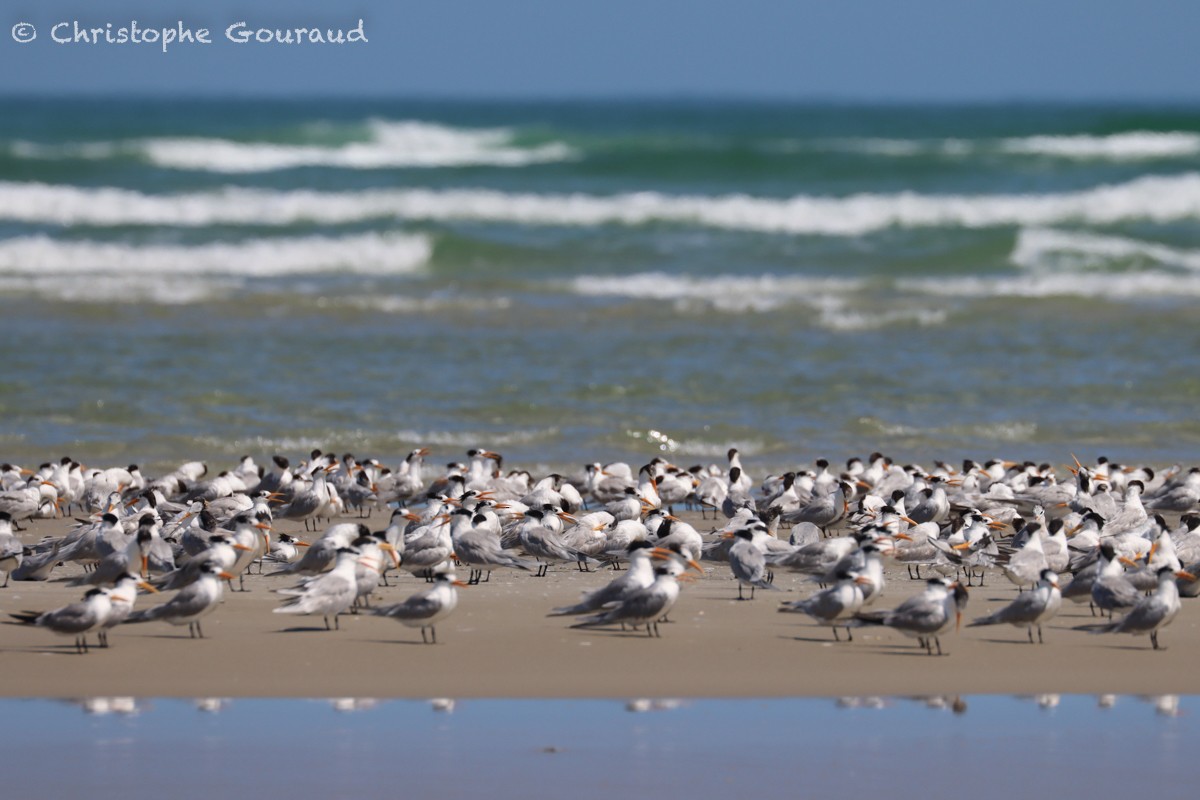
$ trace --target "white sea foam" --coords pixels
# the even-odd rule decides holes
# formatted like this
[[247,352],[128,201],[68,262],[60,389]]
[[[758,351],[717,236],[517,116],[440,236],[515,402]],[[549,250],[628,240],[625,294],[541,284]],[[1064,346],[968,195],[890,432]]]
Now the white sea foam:
[[232,439],[202,436],[198,438],[199,442],[227,452],[252,451],[274,453],[305,453],[315,448],[352,448],[356,450],[378,450],[395,449],[396,454],[410,446],[421,445],[440,447],[502,447],[544,441],[559,435],[559,428],[549,427],[541,429],[520,429],[503,432],[439,431],[401,430],[390,432],[356,429],[332,430],[293,436],[273,437],[258,436]]
[[418,121],[369,121],[368,139],[331,145],[236,141],[228,139],[195,137],[169,137],[109,142],[92,142],[50,145],[15,141],[8,149],[16,157],[48,159],[74,158],[103,160],[121,155],[143,158],[157,166],[175,169],[224,173],[254,173],[306,167],[328,167],[349,169],[422,168],[478,166],[518,167],[573,158],[577,154],[561,141],[528,146],[516,145],[513,132],[507,129],[465,129]]
[[163,277],[150,275],[112,274],[73,276],[66,280],[62,274],[33,275],[29,274],[0,274],[0,294],[32,296],[67,303],[133,304],[140,303],[169,306],[195,304],[229,296],[244,288],[244,280],[229,278],[214,278],[196,279],[180,276]]
[[821,327],[836,331],[859,331],[872,330],[899,325],[914,325],[922,327],[937,326],[946,322],[949,313],[944,309],[936,309],[916,307],[894,307],[870,310],[852,308],[847,297],[828,295],[814,301],[818,314],[816,321]]
[[870,330],[895,325],[939,325],[946,321],[947,313],[941,309],[891,307],[879,310],[859,307],[851,301],[868,287],[864,280],[826,277],[790,277],[770,275],[702,277],[661,273],[641,273],[627,276],[579,276],[566,283],[570,291],[584,296],[615,297],[669,302],[675,310],[684,312],[714,310],[727,313],[763,313],[789,307],[800,307],[809,310],[808,322],[836,331]]
[[1180,249],[1156,243],[1121,237],[1082,232],[1038,228],[1021,230],[1010,258],[1013,263],[1027,269],[1056,269],[1064,266],[1077,268],[1102,267],[1117,261],[1145,261],[1200,271],[1200,251]]
[[532,429],[511,429],[504,432],[436,431],[401,430],[395,431],[394,436],[399,442],[445,447],[488,447],[509,446],[544,441],[555,437],[560,434],[560,429],[555,427]]
[[680,311],[695,307],[709,308],[730,313],[765,312],[797,304],[812,305],[816,297],[832,292],[845,293],[860,287],[863,282],[852,279],[792,277],[767,275],[699,277],[653,272],[622,276],[578,276],[567,283],[570,291],[584,296],[615,297],[672,302]]
[[944,297],[983,298],[999,297],[1034,298],[1066,297],[1114,300],[1137,300],[1149,297],[1200,297],[1200,275],[1182,274],[1160,271],[1145,271],[1133,273],[1093,273],[1077,272],[1025,274],[1016,276],[908,279],[898,282],[898,288],[904,291]]
[[[965,139],[959,138],[925,139],[850,138],[824,141],[817,144],[818,149],[823,149],[887,157],[906,158],[920,156],[964,157],[997,153],[1017,156],[1122,162],[1193,157],[1200,154],[1200,133],[1184,131],[1132,131],[1099,136],[1087,134],[1067,135],[1041,135],[1000,139]],[[792,150],[813,149],[800,141]]]
[[844,197],[798,196],[786,200],[742,195],[676,196],[647,192],[603,196],[579,194],[518,194],[478,189],[440,190],[419,189],[373,190],[337,193],[227,188],[218,191],[168,195],[152,195],[120,189],[0,182],[0,219],[64,225],[160,225],[183,226],[238,225],[344,224],[374,219],[504,222],[525,225],[597,226],[668,223],[776,233],[854,236],[892,227],[947,227],[1044,226],[1065,223],[1109,224],[1132,220],[1169,221],[1200,218],[1200,172],[1167,177],[1153,176],[1074,192],[1037,195],[991,195],[861,194]]
[[977,438],[1011,442],[1028,441],[1036,435],[1038,428],[1035,423],[1026,421],[984,422],[933,427],[920,427],[899,423],[892,423],[876,417],[867,416],[858,418],[858,423],[869,431],[888,437],[905,438],[924,437],[943,440],[947,438],[962,439]]
[[379,295],[344,297],[322,297],[317,301],[319,306],[325,308],[344,308],[393,314],[427,313],[451,310],[458,311],[486,311],[505,310],[511,308],[513,303],[512,298],[504,296],[481,297],[450,294],[435,294],[426,296]]
[[337,238],[314,236],[287,238],[262,238],[234,243],[225,242],[190,245],[134,244],[93,241],[63,241],[40,235],[0,240],[0,276],[81,274],[93,277],[100,275],[177,276],[213,275],[263,277],[331,272],[383,274],[406,274],[419,269],[432,255],[430,238],[420,235],[371,233]]
[[1001,150],[1015,154],[1047,156],[1069,159],[1127,161],[1186,157],[1200,154],[1200,134],[1180,131],[1169,132],[1133,131],[1100,136],[1082,135],[1037,136],[1007,139],[1001,143]]

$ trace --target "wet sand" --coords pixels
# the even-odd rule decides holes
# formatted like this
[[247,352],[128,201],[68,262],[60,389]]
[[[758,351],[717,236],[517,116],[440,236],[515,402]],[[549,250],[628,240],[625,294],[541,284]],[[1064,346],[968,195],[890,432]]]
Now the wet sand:
[[[552,607],[567,604],[611,578],[608,569],[586,574],[560,565],[542,580],[523,573],[496,572],[490,582],[460,590],[458,611],[438,626],[438,645],[422,645],[420,631],[365,614],[342,616],[340,631],[326,631],[321,618],[272,614],[280,599],[271,589],[291,585],[291,577],[249,576],[246,593],[226,592],[223,604],[203,621],[205,640],[189,640],[187,629],[158,622],[121,626],[110,633],[112,647],[77,656],[72,640],[27,625],[0,625],[1,694],[12,697],[80,697],[102,695],[181,697],[571,697],[624,698],[632,696],[717,697],[1077,693],[1200,694],[1200,674],[1193,668],[1200,651],[1200,602],[1185,598],[1182,612],[1160,638],[1166,650],[1152,651],[1147,637],[1093,635],[1070,628],[1095,621],[1085,605],[1064,604],[1063,612],[1045,627],[1046,645],[1028,645],[1024,631],[1007,626],[965,629],[941,638],[946,655],[930,657],[898,632],[879,628],[859,628],[852,643],[834,643],[830,629],[813,625],[805,615],[776,613],[779,601],[803,598],[815,588],[799,576],[779,574],[775,583],[787,592],[759,591],[753,601],[738,602],[736,584],[725,565],[706,564],[707,577],[687,584],[659,640],[630,632],[570,629],[570,618],[544,616]],[[14,582],[0,592],[0,614],[55,608],[78,599],[84,591],[60,580],[78,572],[59,567],[51,583]],[[994,571],[983,588],[973,588],[964,623],[1012,600],[1017,589]],[[891,607],[923,587],[892,565],[885,593],[875,607]],[[402,572],[376,593],[374,603],[393,603],[427,584]],[[64,521],[39,521],[20,534],[27,543],[66,531]],[[695,514],[684,514],[702,532],[713,527]],[[165,600],[143,594],[139,608]],[[283,523],[277,530],[295,532],[299,526]],[[383,527],[383,516],[366,523]]]

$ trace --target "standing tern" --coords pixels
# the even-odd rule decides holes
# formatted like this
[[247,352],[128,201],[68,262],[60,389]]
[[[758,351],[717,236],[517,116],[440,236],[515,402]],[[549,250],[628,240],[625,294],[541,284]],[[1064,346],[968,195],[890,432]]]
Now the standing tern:
[[1158,576],[1159,582],[1157,588],[1151,595],[1141,598],[1128,614],[1116,622],[1101,626],[1081,626],[1081,629],[1089,630],[1093,633],[1127,633],[1135,635],[1149,634],[1153,649],[1161,649],[1158,640],[1158,632],[1170,624],[1181,608],[1180,596],[1175,579],[1197,580],[1195,576],[1182,570],[1174,571],[1167,566],[1159,570]]
[[927,580],[926,589],[922,594],[911,597],[892,610],[862,613],[857,614],[855,618],[862,623],[884,625],[899,631],[906,636],[917,639],[919,644],[932,656],[934,645],[941,656],[940,635],[959,625],[968,600],[968,590],[960,583],[952,583],[943,577]]
[[649,586],[631,593],[618,602],[610,603],[606,610],[585,618],[571,627],[588,627],[617,624],[646,625],[647,636],[660,636],[657,622],[669,613],[678,598],[680,589],[677,578],[685,569],[682,563],[672,556],[660,558],[664,563],[654,568],[655,580]]
[[[767,567],[764,549],[754,542],[755,534],[753,530],[745,528],[724,536],[735,539],[728,552],[730,568],[738,582],[739,600],[754,599],[754,589],[759,588],[781,591],[767,580]],[[751,588],[750,598],[744,598],[742,589],[744,584]]]
[[294,588],[274,590],[288,598],[285,605],[274,609],[273,613],[306,615],[321,614],[324,618],[326,629],[330,630],[329,616],[333,616],[335,629],[340,629],[338,615],[350,609],[358,595],[358,584],[356,574],[360,551],[352,546],[337,551],[337,559],[332,570],[307,579]]
[[418,592],[399,603],[373,609],[375,615],[391,618],[408,627],[420,627],[423,643],[436,644],[436,623],[449,616],[457,606],[458,599],[456,587],[467,586],[464,582],[458,581],[453,572],[440,572],[435,575],[433,585]]
[[141,577],[132,573],[127,573],[118,577],[109,591],[110,610],[103,623],[97,631],[100,646],[105,648],[109,646],[108,631],[127,620],[133,610],[139,587],[151,593],[158,593],[157,589],[144,581]]
[[5,572],[5,580],[2,588],[8,586],[10,573],[22,564],[24,553],[24,547],[22,543],[13,533],[11,516],[6,512],[0,511],[0,571]]
[[873,585],[870,578],[847,571],[839,571],[833,585],[805,599],[782,604],[778,611],[804,613],[820,624],[830,626],[834,633],[836,641],[841,641],[837,630],[839,626],[846,629],[849,641],[853,641],[851,627],[844,622],[853,618],[863,606],[864,598],[864,588]]
[[83,654],[89,652],[85,635],[102,627],[111,610],[110,588],[95,588],[88,591],[81,600],[55,610],[44,612],[23,612],[9,615],[22,623],[43,627],[61,636],[74,636],[77,653]]
[[217,561],[205,561],[200,567],[198,579],[183,588],[170,600],[162,604],[130,615],[127,622],[134,623],[160,620],[176,626],[188,624],[190,638],[205,638],[199,620],[214,611],[221,600],[223,592],[222,580],[231,581],[234,576],[223,570]]
[[1031,645],[1033,642],[1033,630],[1037,629],[1038,643],[1043,643],[1042,622],[1049,620],[1057,614],[1061,606],[1062,598],[1057,575],[1052,569],[1043,569],[1037,583],[1029,592],[1020,594],[1013,602],[987,616],[978,618],[971,622],[967,627],[984,626],[1005,623],[1019,628],[1025,626]]

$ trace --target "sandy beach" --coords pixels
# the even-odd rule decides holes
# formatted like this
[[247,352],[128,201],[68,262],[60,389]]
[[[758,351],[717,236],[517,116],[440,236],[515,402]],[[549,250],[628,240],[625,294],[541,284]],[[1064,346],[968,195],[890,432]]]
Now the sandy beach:
[[[570,629],[570,618],[547,618],[546,612],[609,580],[609,570],[588,574],[560,566],[543,578],[498,571],[489,583],[461,589],[458,611],[438,626],[438,645],[422,646],[419,631],[364,614],[342,616],[340,631],[326,632],[321,618],[273,615],[280,598],[270,590],[291,584],[290,577],[248,576],[245,593],[226,592],[223,605],[203,621],[206,639],[190,641],[186,630],[158,622],[122,626],[111,633],[112,647],[77,656],[71,639],[17,624],[0,626],[0,666],[4,674],[3,694],[12,697],[154,696],[297,697],[710,697],[1076,693],[1191,694],[1200,692],[1200,679],[1191,667],[1200,649],[1200,609],[1191,599],[1161,638],[1165,650],[1153,651],[1145,637],[1091,635],[1071,628],[1094,621],[1086,606],[1068,605],[1045,629],[1046,645],[1028,645],[1024,631],[1007,626],[967,629],[942,637],[947,656],[931,657],[894,630],[858,628],[854,643],[834,643],[829,629],[811,624],[804,615],[776,613],[779,602],[806,596],[814,587],[798,576],[778,575],[775,583],[785,592],[759,592],[753,601],[737,602],[737,586],[725,564],[705,564],[707,576],[687,585],[659,640],[620,631]],[[84,590],[63,583],[71,573],[60,567],[51,583],[14,582],[0,592],[0,613],[52,609],[78,599]],[[997,571],[972,591],[964,622],[1012,600],[1017,590]],[[893,564],[879,608],[893,606],[923,586]],[[426,585],[403,572],[375,595],[375,603],[395,602]],[[20,534],[27,543],[66,531],[64,521],[39,521]],[[695,513],[683,516],[703,532],[712,528]],[[143,594],[139,608],[165,600]],[[299,526],[283,523],[276,530],[295,532]]]

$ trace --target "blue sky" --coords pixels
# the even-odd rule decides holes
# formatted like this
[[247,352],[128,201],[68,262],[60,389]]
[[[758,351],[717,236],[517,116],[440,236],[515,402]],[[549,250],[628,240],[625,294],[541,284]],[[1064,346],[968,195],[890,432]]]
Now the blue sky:
[[[244,0],[237,2],[7,0],[0,18],[0,93],[300,94],[466,97],[702,96],[941,101],[1038,100],[1200,101],[1200,49],[1193,41],[1200,24],[1200,3],[1143,0],[1139,4],[1077,0],[1009,0],[995,3],[958,0],[605,0],[349,0]],[[158,46],[54,44],[49,29],[59,21],[125,25],[135,18],[143,24],[212,28],[213,45],[176,47],[164,54]],[[352,26],[363,17],[369,44],[333,46],[236,45],[223,38],[225,26],[244,19],[253,27]],[[40,36],[31,43],[17,44],[10,32],[19,21],[34,24]]]

